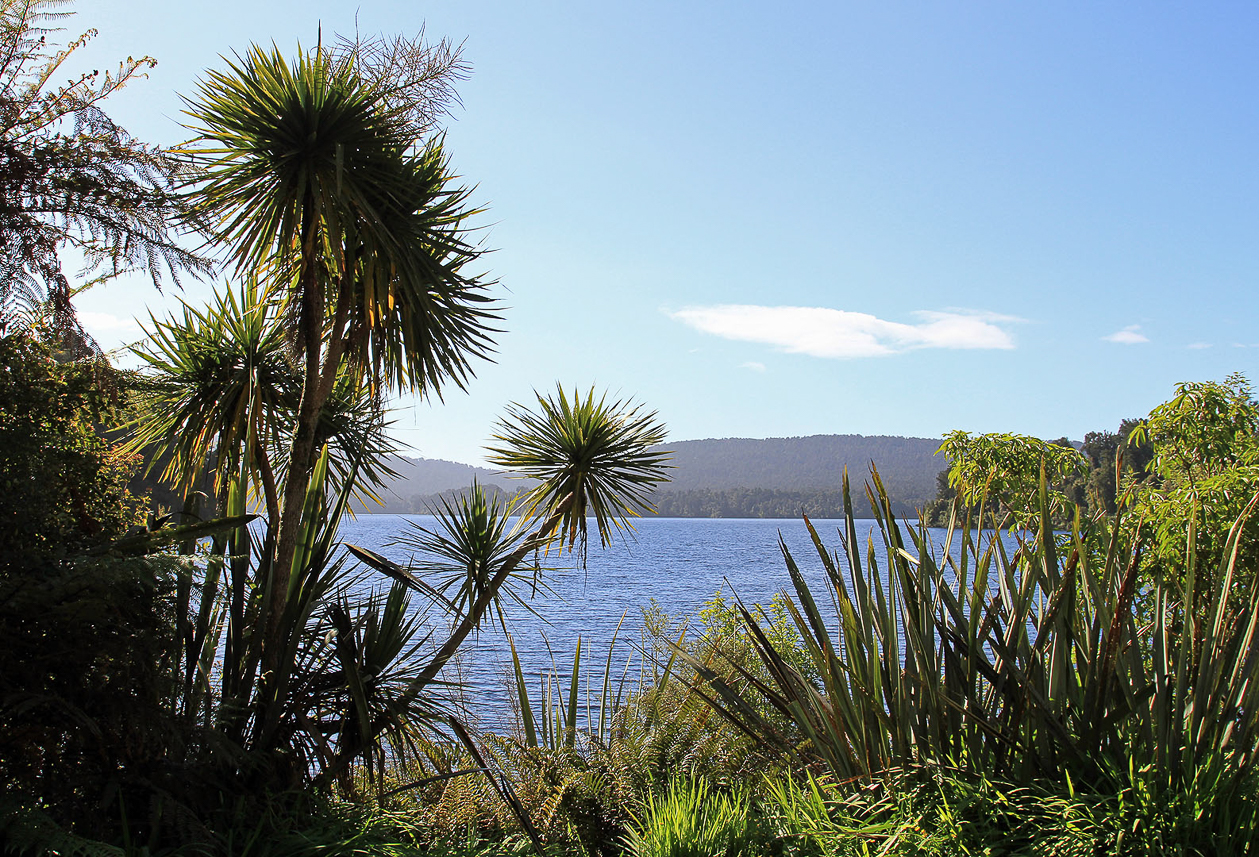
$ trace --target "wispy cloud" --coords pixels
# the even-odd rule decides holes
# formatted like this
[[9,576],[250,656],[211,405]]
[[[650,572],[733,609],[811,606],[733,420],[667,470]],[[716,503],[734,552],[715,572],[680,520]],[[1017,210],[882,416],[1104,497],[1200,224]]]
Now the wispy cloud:
[[1196,342],[1185,346],[1189,349],[1196,350],[1210,349],[1209,348],[1213,347],[1211,343],[1200,342]]
[[1018,318],[985,312],[951,311],[920,311],[912,314],[921,321],[915,324],[888,321],[869,314],[819,307],[738,305],[714,305],[687,308],[667,313],[670,317],[703,332],[729,339],[767,344],[787,352],[826,358],[853,358],[885,356],[923,348],[964,349],[1013,349],[1013,338],[1000,324],[1022,321]]
[[760,373],[764,373],[767,371],[766,367],[763,363],[755,361],[747,361],[739,364],[739,368],[743,368]]
[[1140,325],[1134,324],[1106,336],[1102,337],[1103,340],[1124,345],[1133,345],[1147,343],[1151,340],[1140,332]]
[[93,336],[115,337],[138,336],[141,332],[141,328],[134,318],[117,316],[109,313],[85,311],[76,314],[81,325]]
[[90,326],[97,329],[105,330],[138,329],[138,324],[133,318],[116,316],[109,313],[84,311],[77,314],[79,321],[85,326]]

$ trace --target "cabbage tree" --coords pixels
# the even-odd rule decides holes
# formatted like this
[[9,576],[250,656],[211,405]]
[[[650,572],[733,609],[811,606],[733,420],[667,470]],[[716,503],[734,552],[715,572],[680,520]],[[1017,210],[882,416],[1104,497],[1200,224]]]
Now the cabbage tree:
[[[287,598],[307,490],[320,450],[317,428],[347,368],[369,387],[440,396],[446,384],[463,387],[472,375],[472,361],[489,353],[495,315],[485,282],[464,270],[481,252],[469,235],[468,189],[455,184],[439,137],[422,138],[425,116],[432,116],[432,86],[458,69],[453,59],[414,40],[388,44],[366,43],[299,51],[294,59],[256,46],[226,62],[226,69],[209,73],[187,104],[188,126],[196,136],[183,150],[199,166],[201,178],[189,191],[194,206],[240,276],[256,276],[281,291],[287,341],[296,359],[299,394],[291,440],[282,465],[287,477],[280,492],[272,594],[260,620],[272,644]],[[267,659],[275,667],[275,645]]]

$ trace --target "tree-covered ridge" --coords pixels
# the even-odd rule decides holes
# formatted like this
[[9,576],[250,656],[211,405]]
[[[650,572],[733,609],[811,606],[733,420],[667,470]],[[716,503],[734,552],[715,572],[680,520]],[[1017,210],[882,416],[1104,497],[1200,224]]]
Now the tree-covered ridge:
[[[695,489],[687,491],[657,492],[649,499],[655,512],[643,512],[645,517],[684,518],[758,518],[797,519],[802,513],[814,518],[841,518],[845,512],[841,490],[811,489],[783,490],[768,488],[732,488],[728,489]],[[468,488],[454,488],[430,494],[415,494],[408,498],[389,498],[382,505],[366,507],[366,513],[429,514],[441,507],[442,503],[466,495]],[[495,483],[481,485],[486,494],[508,504],[522,494],[523,490],[507,491]],[[854,510],[858,517],[869,518],[873,516],[868,498],[864,494],[853,497]],[[898,515],[911,518],[916,514],[916,507],[898,500],[891,500],[893,510]]]
[[[949,462],[936,453],[940,440],[892,436],[818,435],[805,437],[759,439],[734,438],[679,441],[660,445],[670,453],[670,480],[650,498],[658,516],[666,517],[795,517],[804,511],[812,516],[835,517],[843,513],[839,487],[846,467],[855,485],[863,485],[869,478],[873,462],[898,512],[910,512],[936,496],[936,475]],[[485,486],[511,494],[519,490],[519,482],[506,473],[440,460],[398,458],[391,468],[399,475],[383,488],[380,506],[364,505],[363,512],[425,514],[439,495],[466,484],[474,476]],[[863,491],[853,498],[863,517],[871,511]]]
[[758,439],[736,438],[679,441],[667,445],[672,452],[673,478],[663,491],[687,491],[697,489],[764,488],[783,490],[817,489],[838,490],[845,467],[859,483],[869,471],[870,463],[875,463],[890,495],[907,503],[922,503],[935,495],[935,474],[948,463],[935,455],[940,445],[939,439],[851,435],[816,435],[803,437]]
[[[771,518],[798,519],[802,513],[818,519],[841,519],[845,513],[841,489],[809,489],[730,488],[726,489],[698,489],[657,493],[652,499],[659,517],[700,518]],[[870,502],[864,494],[853,497],[854,510],[858,517],[869,518],[873,516]],[[899,499],[892,499],[892,507],[896,514],[912,518],[916,507]]]

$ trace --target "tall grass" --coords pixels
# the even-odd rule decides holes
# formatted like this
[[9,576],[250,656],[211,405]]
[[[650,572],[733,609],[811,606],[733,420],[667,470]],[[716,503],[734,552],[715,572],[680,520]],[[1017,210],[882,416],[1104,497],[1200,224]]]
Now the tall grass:
[[626,852],[633,857],[749,857],[757,853],[758,837],[749,794],[741,788],[729,793],[718,792],[704,779],[679,779],[672,780],[664,792],[650,797],[645,810],[631,827],[625,838]]

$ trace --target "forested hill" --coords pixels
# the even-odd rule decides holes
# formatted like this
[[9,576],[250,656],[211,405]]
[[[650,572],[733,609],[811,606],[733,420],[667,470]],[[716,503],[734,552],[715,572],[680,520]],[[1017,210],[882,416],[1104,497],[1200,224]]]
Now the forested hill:
[[495,484],[505,487],[509,484],[507,478],[502,472],[460,463],[435,459],[414,459],[398,457],[390,460],[390,467],[398,473],[398,477],[391,487],[401,497],[408,498],[415,494],[425,495],[436,494],[450,489],[468,487],[474,477],[482,484]]
[[515,490],[517,485],[502,472],[460,463],[436,459],[414,459],[397,456],[388,461],[389,465],[398,475],[377,491],[382,501],[380,505],[356,501],[351,504],[356,513],[388,513],[421,514],[428,513],[439,495],[455,492],[470,486],[474,478],[494,494],[504,494],[505,490]]
[[[936,496],[936,474],[948,464],[942,457],[933,455],[941,442],[936,439],[849,435],[821,435],[805,437],[764,439],[733,438],[679,441],[661,447],[673,451],[671,479],[653,499],[660,515],[682,517],[795,517],[802,510],[819,517],[831,517],[843,508],[839,490],[843,471],[847,465],[856,503],[867,513],[868,507],[863,500],[871,462],[875,463],[898,513],[907,514]],[[392,464],[400,476],[385,493],[386,505],[371,511],[426,512],[437,494],[468,486],[475,475],[482,484],[514,491],[521,483],[494,471],[446,461],[426,459],[401,459]]]
[[673,453],[672,481],[661,490],[668,492],[700,489],[765,488],[784,490],[819,489],[838,490],[845,466],[855,487],[868,479],[870,463],[874,462],[890,495],[907,502],[923,502],[936,496],[936,474],[947,465],[942,456],[933,455],[942,442],[937,439],[850,435],[819,435],[804,437],[760,439],[735,438],[682,441],[666,445]]

